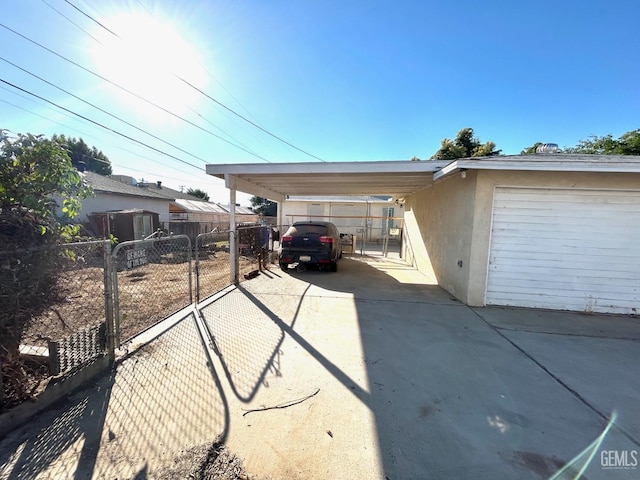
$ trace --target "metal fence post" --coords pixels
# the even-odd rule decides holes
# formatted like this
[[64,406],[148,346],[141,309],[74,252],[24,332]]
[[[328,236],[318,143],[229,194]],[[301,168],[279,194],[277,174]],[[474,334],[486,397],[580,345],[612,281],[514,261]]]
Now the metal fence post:
[[111,245],[111,240],[105,240],[104,245],[104,291],[105,313],[106,326],[107,346],[107,351],[109,356],[113,361],[115,358],[115,330],[113,304],[113,283]]
[[235,285],[238,285],[239,281],[239,250],[236,232],[238,230],[232,230],[229,232],[230,236],[230,260],[231,264],[230,273],[230,282]]
[[49,363],[50,373],[53,375],[58,375],[61,371],[60,367],[59,356],[59,346],[58,342],[53,341],[49,340],[48,342],[49,358]]
[[203,234],[199,234],[195,240],[195,284],[196,294],[195,296],[196,300],[196,304],[200,302],[200,282],[199,259],[199,241],[202,237]]
[[113,297],[114,340],[115,348],[120,348],[120,344],[121,340],[120,335],[120,313],[118,281],[118,274],[117,276],[118,266],[117,257],[121,244],[119,244],[113,251],[111,257],[111,266]]
[[191,242],[190,238],[187,238],[188,258],[188,267],[189,289],[189,301],[191,305],[194,300],[193,290],[192,269],[192,251]]

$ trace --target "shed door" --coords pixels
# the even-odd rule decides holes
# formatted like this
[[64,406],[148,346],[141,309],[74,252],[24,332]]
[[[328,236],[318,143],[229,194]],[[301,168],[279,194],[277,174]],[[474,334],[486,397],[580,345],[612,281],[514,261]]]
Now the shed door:
[[324,205],[319,203],[313,203],[308,205],[308,215],[310,221],[325,221],[324,214]]
[[366,204],[343,204],[333,203],[331,206],[331,211],[332,221],[338,228],[341,233],[356,233],[357,229],[362,227],[363,219],[367,214],[367,208]]
[[640,191],[516,188],[496,187],[494,195],[488,274],[485,300],[486,304],[628,314],[640,313]]

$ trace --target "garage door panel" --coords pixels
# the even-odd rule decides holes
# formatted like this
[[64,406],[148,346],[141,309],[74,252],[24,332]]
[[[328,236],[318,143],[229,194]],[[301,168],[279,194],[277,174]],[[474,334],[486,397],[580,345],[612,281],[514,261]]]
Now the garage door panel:
[[547,283],[550,278],[572,278],[579,276],[602,279],[602,281],[611,282],[617,280],[622,284],[626,284],[630,281],[638,281],[637,272],[632,268],[626,272],[622,271],[615,272],[615,276],[611,276],[611,272],[604,272],[588,267],[580,269],[574,269],[570,272],[562,265],[556,265],[555,268],[548,267],[528,266],[521,268],[516,268],[510,265],[490,265],[489,274],[493,276],[492,283],[496,282],[502,278],[518,281],[528,278],[541,278],[543,283]]
[[497,187],[495,191],[486,296],[486,304],[508,305],[620,313],[635,313],[640,303],[640,191],[626,191],[521,188]]
[[[541,221],[531,221],[527,218],[525,221],[497,222],[493,225],[495,230],[502,230],[517,233],[528,233],[532,231],[554,234],[557,236],[546,236],[549,238],[562,238],[562,236],[567,236],[571,238],[582,238],[586,241],[594,237],[601,238],[613,231],[617,231],[620,233],[635,233],[640,231],[636,225],[629,224],[629,220],[622,220],[612,221],[606,218],[597,219],[581,224],[574,220],[565,222],[564,220],[549,218],[546,223]],[[549,231],[549,225],[551,221],[556,225],[561,226],[561,230]],[[608,229],[606,232],[594,230],[600,227],[603,223],[607,224]]]
[[[526,267],[539,267],[551,269],[556,268],[566,270],[567,266],[576,263],[572,267],[572,271],[576,271],[585,270],[589,271],[596,270],[608,276],[615,276],[616,272],[638,272],[638,263],[634,264],[626,259],[612,256],[564,255],[549,253],[545,253],[545,258],[538,260],[531,258],[537,252],[509,252],[495,257],[491,257],[492,262],[491,265],[501,269],[516,268],[519,272],[521,267],[526,270]],[[638,279],[640,282],[640,274]]]
[[511,282],[507,280],[501,282],[497,282],[491,287],[500,291],[509,288],[515,291],[526,293],[538,291],[541,286],[550,288],[560,296],[560,292],[574,292],[576,288],[580,288],[585,294],[592,294],[600,292],[612,294],[616,295],[621,294],[632,296],[638,294],[639,291],[637,287],[613,285],[614,284],[604,284],[594,277],[581,277],[580,279],[562,280],[546,282],[541,282],[533,280],[522,281],[518,282],[518,287],[513,287],[513,278]]
[[[628,220],[622,216],[611,218],[612,212],[595,212],[591,209],[587,209],[583,212],[578,212],[574,211],[566,215],[550,214],[546,214],[542,211],[537,210],[533,211],[526,211],[527,217],[526,222],[522,222],[522,213],[502,213],[494,215],[494,224],[499,227],[503,225],[538,224],[546,225],[551,220],[560,221],[566,225],[578,225],[584,228],[593,225],[597,225],[604,220],[610,224],[622,228],[628,227],[633,228],[638,226],[630,225]],[[619,213],[633,213],[631,212],[616,212]],[[589,218],[583,218],[587,214]]]
[[[546,296],[531,294],[527,295],[522,295],[518,302],[518,306],[524,307],[535,308],[558,309],[557,305],[560,304],[566,305],[561,310],[569,310],[599,313],[630,314],[634,314],[640,311],[635,303],[628,301],[622,301],[616,300],[615,303],[586,297],[579,301],[573,297],[551,296]],[[512,305],[512,296],[501,293],[496,295],[496,300],[495,305]]]
[[502,243],[496,246],[494,252],[502,254],[499,256],[508,255],[511,251],[515,254],[520,253],[523,246],[527,246],[532,253],[547,253],[551,250],[554,254],[567,255],[575,254],[585,256],[593,256],[609,258],[609,257],[619,259],[623,257],[627,258],[629,263],[636,262],[636,265],[640,265],[640,255],[632,251],[630,252],[628,247],[624,246],[609,248],[604,255],[597,247],[587,246],[569,245],[565,244],[559,245],[548,244],[551,249],[544,248],[547,245],[541,245],[532,240],[517,243],[514,238],[514,242],[509,244]]
[[[534,201],[536,206],[561,202],[566,205],[574,205],[581,206],[587,204],[636,205],[640,196],[640,192],[624,190],[605,190],[549,189],[541,188],[521,189],[517,192],[515,188],[509,188],[508,197],[503,196],[496,199],[495,205],[511,208],[511,202],[520,202],[531,205]],[[545,191],[544,198],[540,198],[539,191]],[[505,192],[508,187],[497,187],[503,188]]]

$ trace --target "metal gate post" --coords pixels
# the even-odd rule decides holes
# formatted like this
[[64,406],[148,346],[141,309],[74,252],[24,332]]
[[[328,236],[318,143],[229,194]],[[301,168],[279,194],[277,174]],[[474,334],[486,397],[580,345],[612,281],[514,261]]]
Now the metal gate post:
[[105,240],[104,245],[104,250],[103,254],[104,258],[104,293],[105,313],[107,345],[107,351],[109,356],[113,361],[115,358],[115,341],[116,333],[114,321],[113,298],[114,292],[113,285],[111,240]]
[[199,258],[199,240],[203,234],[196,235],[195,244],[195,268],[194,266],[195,274],[195,283],[196,295],[195,293],[196,304],[200,302],[200,281]]
[[235,285],[239,285],[239,259],[238,242],[236,220],[236,208],[235,204],[236,200],[236,190],[235,187],[231,188],[230,189],[230,259],[231,263],[230,282]]

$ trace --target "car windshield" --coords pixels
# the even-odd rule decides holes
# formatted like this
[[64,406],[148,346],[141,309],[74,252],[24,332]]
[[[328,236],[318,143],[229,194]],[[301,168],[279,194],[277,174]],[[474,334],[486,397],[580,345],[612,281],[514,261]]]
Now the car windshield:
[[305,224],[303,225],[295,225],[291,227],[287,233],[289,235],[321,235],[319,236],[326,235],[328,231],[328,227],[323,225],[309,224]]

